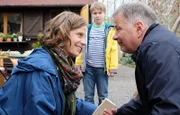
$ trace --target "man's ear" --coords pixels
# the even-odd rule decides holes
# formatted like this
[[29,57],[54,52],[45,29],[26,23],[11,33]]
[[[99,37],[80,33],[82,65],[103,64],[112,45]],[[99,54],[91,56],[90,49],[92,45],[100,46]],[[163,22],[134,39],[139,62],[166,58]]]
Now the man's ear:
[[142,38],[142,37],[144,34],[144,27],[145,29],[144,24],[142,21],[136,21],[135,25],[138,38]]

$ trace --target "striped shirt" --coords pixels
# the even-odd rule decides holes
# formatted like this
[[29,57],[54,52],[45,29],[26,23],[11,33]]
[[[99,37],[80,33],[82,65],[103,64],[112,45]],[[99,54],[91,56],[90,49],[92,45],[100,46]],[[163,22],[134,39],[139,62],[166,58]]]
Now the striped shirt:
[[105,42],[104,44],[105,38],[105,33],[104,31],[105,27],[104,25],[100,27],[91,26],[93,27],[91,28],[90,32],[88,45],[87,56],[87,64],[93,67],[95,67],[104,68],[105,64],[104,65],[105,55],[105,44],[104,46]]

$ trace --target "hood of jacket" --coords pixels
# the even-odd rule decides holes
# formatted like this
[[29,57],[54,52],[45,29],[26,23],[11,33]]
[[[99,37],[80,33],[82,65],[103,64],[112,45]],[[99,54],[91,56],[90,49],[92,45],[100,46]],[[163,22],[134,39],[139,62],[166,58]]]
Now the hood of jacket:
[[17,73],[18,72],[30,72],[40,70],[38,71],[43,71],[47,72],[51,74],[57,75],[57,70],[56,72],[55,66],[51,57],[47,51],[45,51],[41,46],[40,48],[34,49],[32,53],[27,57],[23,59],[18,60],[18,65],[13,68],[12,73],[13,74]]

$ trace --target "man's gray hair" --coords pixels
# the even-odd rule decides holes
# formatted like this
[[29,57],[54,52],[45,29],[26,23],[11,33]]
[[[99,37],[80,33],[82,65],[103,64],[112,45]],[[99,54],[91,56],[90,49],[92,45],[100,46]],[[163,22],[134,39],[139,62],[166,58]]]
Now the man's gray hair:
[[148,27],[152,24],[157,22],[156,15],[154,11],[148,6],[145,4],[144,4],[137,2],[132,2],[134,3],[129,3],[121,5],[118,9],[114,12],[113,17],[117,15],[118,13],[122,13],[127,20],[128,22],[132,23],[138,20],[139,20],[143,21],[146,26]]

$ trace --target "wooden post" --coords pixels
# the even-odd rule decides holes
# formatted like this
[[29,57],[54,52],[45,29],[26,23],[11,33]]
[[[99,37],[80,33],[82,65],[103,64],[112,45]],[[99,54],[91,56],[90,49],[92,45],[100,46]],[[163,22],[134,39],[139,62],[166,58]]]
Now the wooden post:
[[5,70],[4,67],[0,67],[0,87],[4,84],[5,80],[4,75]]

